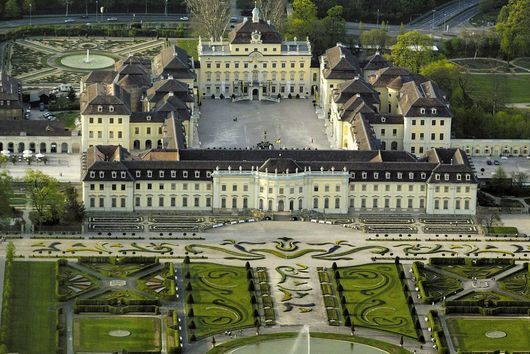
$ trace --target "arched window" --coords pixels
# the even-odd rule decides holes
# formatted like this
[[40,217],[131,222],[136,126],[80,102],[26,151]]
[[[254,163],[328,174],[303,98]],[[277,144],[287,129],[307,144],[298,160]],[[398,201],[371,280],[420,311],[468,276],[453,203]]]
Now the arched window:
[[335,209],[340,209],[340,198],[335,198]]
[[381,143],[381,150],[386,150],[386,143],[387,142],[383,141]]
[[314,209],[318,209],[318,205],[319,203],[318,198],[314,198],[313,203],[313,207]]
[[263,210],[264,204],[264,203],[263,199],[259,199],[259,209],[262,210]]
[[325,198],[324,201],[324,208],[327,209],[329,208],[329,198]]
[[133,145],[133,149],[135,150],[139,150],[140,148],[140,141],[138,140],[134,140]]
[[232,200],[232,208],[237,209],[238,205],[237,207],[237,197],[233,197]]
[[391,150],[397,150],[398,148],[398,143],[395,141],[394,140],[391,144]]
[[46,143],[40,143],[40,145],[39,152],[42,153],[46,153]]
[[152,148],[152,144],[151,140],[146,140],[145,143],[145,147],[146,149],[150,149]]
[[298,201],[298,210],[302,210],[303,208],[303,201],[304,200],[300,199]]
[[272,200],[268,200],[268,209],[270,212],[273,208],[273,204]]
[[62,143],[61,146],[61,153],[68,153],[68,144],[66,143]]

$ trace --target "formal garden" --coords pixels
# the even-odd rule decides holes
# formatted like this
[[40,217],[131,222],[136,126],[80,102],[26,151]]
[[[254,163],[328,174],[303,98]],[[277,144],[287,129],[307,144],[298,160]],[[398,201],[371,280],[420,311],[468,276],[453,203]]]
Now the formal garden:
[[208,263],[190,263],[184,262],[183,268],[185,283],[187,323],[191,341],[229,330],[234,330],[252,327],[258,327],[262,325],[261,321],[260,308],[257,297],[257,287],[254,276],[254,271],[250,266],[240,267]]

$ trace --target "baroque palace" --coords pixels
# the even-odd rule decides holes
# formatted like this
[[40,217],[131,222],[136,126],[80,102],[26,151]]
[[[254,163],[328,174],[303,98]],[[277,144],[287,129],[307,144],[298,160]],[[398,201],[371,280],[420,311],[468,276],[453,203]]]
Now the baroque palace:
[[[401,68],[395,68],[379,53],[361,61],[341,44],[330,49],[316,62],[311,60],[311,45],[308,41],[283,41],[277,31],[254,9],[251,19],[246,19],[231,31],[227,41],[211,39],[198,41],[198,63],[177,46],[168,46],[150,62],[132,56],[117,63],[113,71],[93,71],[81,81],[81,109],[83,170],[83,198],[87,211],[153,211],[234,212],[254,209],[266,212],[309,211],[331,214],[346,214],[354,212],[452,214],[476,214],[477,179],[464,149],[451,147],[451,112],[443,95],[435,82]],[[199,114],[196,106],[202,99],[271,100],[314,97],[320,117],[325,119],[333,150],[192,149],[197,140],[196,124]]]

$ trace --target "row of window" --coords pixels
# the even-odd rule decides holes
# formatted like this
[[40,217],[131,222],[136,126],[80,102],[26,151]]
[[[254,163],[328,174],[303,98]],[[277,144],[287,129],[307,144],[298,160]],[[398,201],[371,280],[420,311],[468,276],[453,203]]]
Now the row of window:
[[[404,186],[401,184],[396,184],[395,187],[395,191],[397,192],[401,192],[405,190]],[[384,191],[387,192],[391,192],[392,185],[384,185]],[[373,184],[372,187],[372,191],[376,192],[379,191],[379,185],[377,184]],[[350,184],[349,188],[352,192],[356,190],[356,184]],[[366,184],[362,184],[361,187],[361,191],[368,191],[368,188]],[[425,185],[420,183],[419,188],[421,192],[425,192]],[[408,189],[409,193],[414,191],[414,185],[410,184],[412,185],[408,185]]]
[[[145,127],[145,134],[147,135],[151,135],[153,132],[154,131],[150,128],[152,127]],[[140,133],[140,127],[135,127],[134,130],[134,135],[139,135]],[[161,125],[158,129],[158,135],[162,135],[163,133],[163,129]]]
[[[196,191],[200,191],[200,188],[201,184],[197,183],[192,183],[190,187],[188,183],[182,183],[181,186],[181,190],[184,191],[192,190]],[[176,191],[177,189],[177,184],[175,183],[171,183],[167,186],[171,190]],[[157,184],[147,183],[145,186],[147,190],[154,190],[154,186]],[[158,186],[157,190],[165,190],[167,185],[163,183],[159,183]],[[210,191],[212,186],[211,183],[206,183],[206,191]],[[136,183],[135,187],[136,191],[141,189],[141,185],[140,183]]]
[[[445,120],[444,119],[440,119],[439,121],[439,125],[442,126],[446,125],[445,124]],[[434,119],[431,120],[431,125],[434,126],[436,126],[438,120]],[[424,126],[425,125],[425,121],[426,120],[422,119],[420,121],[419,119],[420,126]],[[417,123],[417,121],[416,119],[412,119],[412,124],[414,127]],[[432,113],[435,114],[436,113],[436,109],[434,108],[433,107],[434,112]],[[425,109],[423,109],[423,113],[421,114],[425,114]]]
[[[449,200],[447,199],[442,200],[440,204],[440,199],[435,199],[434,202],[434,209],[437,210],[443,209],[444,210],[448,210],[449,208]],[[455,199],[454,202],[454,209],[458,210],[462,210],[462,200],[460,199]],[[470,200],[466,199],[463,204],[463,209],[467,210],[470,208]]]
[[[278,93],[276,92],[283,93],[282,94],[287,92],[292,93],[296,93],[296,87],[298,87],[298,93],[303,94],[306,88],[302,85],[299,86],[291,85],[288,90],[284,84],[279,87],[279,91],[277,90],[277,86],[273,84],[270,89],[270,92],[273,94]],[[214,86],[206,85],[205,88],[206,92],[203,92],[203,95],[210,94],[214,93],[219,94],[222,92],[230,92],[230,86]],[[262,87],[262,91],[265,95],[267,92],[267,86]],[[241,91],[238,86],[234,86],[234,92]],[[247,87],[243,87],[243,93],[248,93]],[[215,87],[215,93],[213,90]]]
[[[237,81],[241,80],[248,81],[252,78],[252,80],[257,81],[266,81],[268,80],[277,81],[279,76],[280,78],[281,81],[287,81],[287,72],[282,72],[278,76],[277,72],[272,72],[270,73],[266,72],[254,73],[244,72],[242,75],[238,72],[234,72],[233,75],[234,80]],[[213,74],[210,72],[206,72],[206,81],[212,81],[212,77],[215,77],[215,81],[220,82],[222,77],[222,73],[218,72]],[[231,81],[231,72],[224,72],[224,81]],[[299,72],[298,75],[299,81],[305,81],[305,72]],[[289,72],[289,80],[294,81],[296,76],[296,72]]]
[[[231,67],[231,62],[227,61],[224,66],[225,69],[230,69]],[[234,68],[239,70],[240,66],[240,62],[235,61],[237,62],[234,62]],[[297,67],[296,62],[290,62],[289,66],[293,69]],[[268,68],[268,64],[267,62],[263,62],[261,66],[264,70]],[[298,65],[299,68],[302,69],[306,66],[304,62],[299,62]],[[207,70],[212,68],[212,63],[210,62],[206,62],[206,66]],[[217,62],[216,61],[215,66],[216,69],[220,69],[222,64],[220,63],[222,62]],[[277,62],[272,62],[270,67],[274,69],[277,68]],[[247,62],[243,62],[243,68],[247,69],[248,67],[249,69],[249,63]],[[285,68],[287,67],[287,63],[285,62],[281,62],[280,65],[281,68]],[[254,65],[254,68],[257,69],[259,65]]]
[[[114,117],[110,117],[108,120],[108,124],[115,124],[115,119]],[[97,120],[97,124],[103,124],[103,119],[102,117],[98,117]],[[116,124],[123,124],[123,118],[117,118],[116,122],[118,123]],[[89,118],[89,123],[92,124],[94,124],[95,120],[94,116]]]
[[[161,195],[157,198],[151,196],[145,197],[145,202],[142,206],[142,201],[140,197],[135,197],[135,207],[154,207],[154,200],[158,201],[157,207],[211,207],[211,197],[206,197],[201,202],[201,198],[197,196],[188,198],[190,197],[185,196],[181,198],[173,197],[167,198]],[[110,207],[115,208],[126,208],[126,197],[110,197]],[[95,208],[97,202],[97,207],[101,208],[105,208],[105,197],[94,198],[96,197],[89,197],[89,204],[91,208]]]
[[[425,134],[423,133],[419,133],[419,140],[424,140],[425,136]],[[417,133],[411,133],[411,140],[416,140],[417,135],[415,134]],[[436,133],[431,133],[431,139],[432,141],[436,140]],[[444,139],[444,133],[439,133],[439,140],[443,141]]]
[[[115,136],[119,139],[123,139],[123,135],[122,131],[118,131],[116,132],[111,130],[112,131],[108,131],[108,138],[110,139],[114,139],[115,137]],[[94,133],[96,133],[95,131],[89,131],[89,133],[88,135],[90,139],[93,139],[95,135]],[[103,137],[103,132],[101,131],[97,131],[97,136],[98,139],[102,139]]]
[[[158,178],[165,178],[166,174],[166,170],[158,170]],[[170,170],[168,176],[171,176],[171,178],[177,178],[177,170]],[[142,170],[136,170],[134,175],[138,178],[142,177]],[[148,178],[153,178],[153,171],[147,169],[146,174]],[[118,171],[111,171],[111,176],[113,179],[118,178]],[[182,178],[189,178],[189,171],[182,171]],[[90,178],[96,178],[96,171],[89,171]],[[105,178],[105,171],[99,171],[98,174],[99,178]],[[201,178],[200,171],[194,171],[194,178]],[[126,178],[126,171],[120,171],[120,178]],[[211,177],[211,171],[206,171],[206,177],[209,178]]]
[[[375,197],[371,199],[363,198],[360,199],[360,208],[369,208],[376,209],[383,208],[387,209],[391,208],[400,209],[405,208],[410,209],[414,209],[414,202],[415,198],[410,198],[406,199],[407,204],[402,203],[402,198],[384,198],[382,205],[379,201],[379,197]],[[425,199],[420,197],[418,209],[425,209]],[[350,197],[349,202],[349,208],[355,208],[355,199]],[[394,203],[391,203],[391,200],[394,200]]]

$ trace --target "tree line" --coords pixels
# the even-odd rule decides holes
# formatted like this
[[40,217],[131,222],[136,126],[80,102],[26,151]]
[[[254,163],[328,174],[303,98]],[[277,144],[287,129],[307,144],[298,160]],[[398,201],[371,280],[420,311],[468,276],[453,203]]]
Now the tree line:
[[[0,16],[4,19],[10,19],[19,18],[23,16],[29,16],[30,4],[32,15],[66,14],[66,5],[68,2],[68,13],[83,13],[94,14],[96,10],[96,0],[0,0]],[[97,7],[104,7],[104,13],[135,13],[139,14],[147,12],[152,13],[163,13],[165,9],[165,0],[145,0],[141,1],[125,0],[98,0]],[[168,13],[185,13],[186,11],[184,0],[172,0],[167,2]]]

